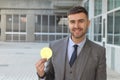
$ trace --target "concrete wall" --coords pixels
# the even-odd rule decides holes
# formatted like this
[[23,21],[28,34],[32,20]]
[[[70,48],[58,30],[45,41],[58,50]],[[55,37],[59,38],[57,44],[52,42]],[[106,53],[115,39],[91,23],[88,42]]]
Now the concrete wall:
[[120,73],[120,47],[119,46],[109,45],[107,43],[106,47],[106,51],[107,65],[108,67]]
[[6,29],[6,17],[3,13],[1,16],[1,40],[4,41],[6,37],[5,33]]
[[41,8],[52,8],[51,3],[51,1],[49,0],[0,0],[0,8],[36,8],[34,9]]
[[27,34],[26,41],[34,41],[34,37],[35,27],[35,16],[30,14],[28,14],[27,17]]
[[[6,15],[12,15],[16,14],[19,15],[23,14],[26,15],[27,19],[26,31],[27,30],[24,34],[26,34],[26,41],[34,41],[35,39],[34,40],[35,24],[35,15],[39,15],[37,14],[43,15],[41,14],[48,15],[52,15],[50,14],[54,15],[55,14],[66,13],[66,11],[65,9],[62,13],[59,9],[60,8],[61,10],[61,7],[63,7],[63,5],[58,3],[60,5],[62,5],[58,8],[56,8],[54,4],[53,4],[55,1],[58,2],[58,0],[0,0],[0,6],[1,22],[1,41],[5,41],[6,39]],[[64,7],[66,6],[67,7],[73,6],[75,4],[81,5],[81,3],[82,5],[81,0],[78,3],[78,0],[73,1],[71,0],[60,0],[59,2],[61,3],[62,2],[66,3],[64,4]],[[54,11],[50,9],[57,9],[56,11],[54,10]],[[56,12],[59,11],[58,13]],[[58,7],[58,5],[56,6]],[[62,8],[63,10],[64,8]]]
[[53,12],[54,11],[44,10],[1,10],[1,38],[0,36],[1,40],[1,41],[5,41],[6,39],[6,33],[5,35],[6,29],[6,15],[8,14],[12,14],[10,15],[15,14],[26,14],[27,18],[27,23],[26,28],[27,32],[26,30],[27,34],[26,37],[26,41],[34,41],[35,40],[34,35],[35,29],[34,31],[35,27],[35,14],[52,14]]

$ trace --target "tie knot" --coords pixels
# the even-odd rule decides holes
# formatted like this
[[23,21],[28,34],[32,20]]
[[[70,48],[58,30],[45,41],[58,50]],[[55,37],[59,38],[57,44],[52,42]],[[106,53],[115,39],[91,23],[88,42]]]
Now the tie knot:
[[77,49],[78,45],[74,44],[76,45],[73,45],[74,48]]

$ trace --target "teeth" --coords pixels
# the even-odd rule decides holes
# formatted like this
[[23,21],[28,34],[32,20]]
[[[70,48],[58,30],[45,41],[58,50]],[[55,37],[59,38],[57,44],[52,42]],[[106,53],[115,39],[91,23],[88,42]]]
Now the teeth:
[[81,30],[77,30],[75,31],[79,31]]

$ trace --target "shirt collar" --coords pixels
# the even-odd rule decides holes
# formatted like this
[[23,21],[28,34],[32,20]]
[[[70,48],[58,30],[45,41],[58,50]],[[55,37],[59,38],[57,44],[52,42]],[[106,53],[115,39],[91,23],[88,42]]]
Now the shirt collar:
[[[84,40],[81,40],[83,41],[77,44],[79,48],[80,46],[82,48],[84,45],[86,41],[86,36]],[[74,47],[72,46],[76,44],[72,41],[71,37],[69,37],[69,38],[69,46]]]

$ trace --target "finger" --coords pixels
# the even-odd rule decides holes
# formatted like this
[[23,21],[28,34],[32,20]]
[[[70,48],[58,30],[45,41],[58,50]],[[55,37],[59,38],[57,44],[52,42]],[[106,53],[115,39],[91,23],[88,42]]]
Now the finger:
[[36,63],[36,67],[41,65],[42,64],[46,64],[44,63],[48,60],[44,58],[42,59],[41,59]]
[[47,61],[47,58],[44,58],[40,59],[41,62],[44,63]]
[[44,72],[45,67],[43,63],[42,65],[41,65],[37,68],[38,72]]
[[44,68],[46,67],[42,64],[39,68],[38,66],[37,73],[40,75],[38,76],[43,76],[45,73]]
[[44,71],[45,65],[43,64],[39,67],[40,69],[40,71]]

